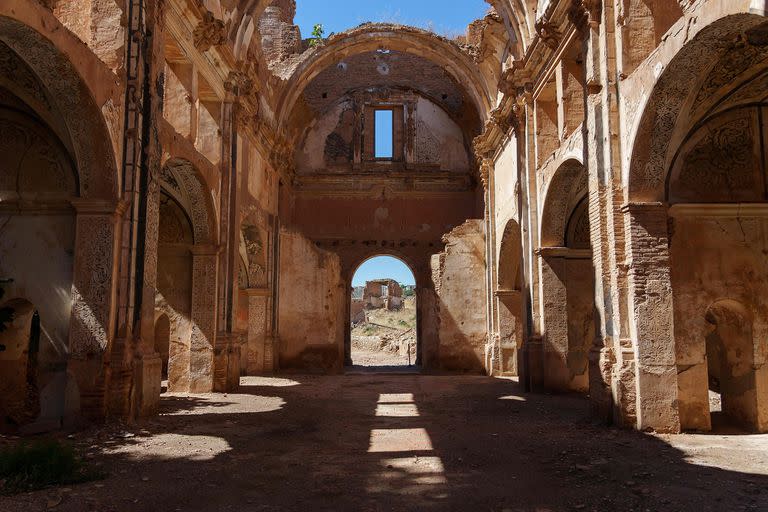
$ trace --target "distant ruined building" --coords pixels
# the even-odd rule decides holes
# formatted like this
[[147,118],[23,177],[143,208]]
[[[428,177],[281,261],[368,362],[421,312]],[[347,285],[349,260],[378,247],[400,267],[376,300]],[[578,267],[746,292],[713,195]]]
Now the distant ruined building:
[[[0,339],[0,429],[25,432],[50,430],[88,420],[133,420],[158,414],[162,380],[175,392],[232,392],[242,376],[284,370],[339,372],[350,362],[351,279],[357,266],[374,255],[396,255],[413,270],[417,288],[417,362],[423,369],[518,376],[528,389],[586,393],[600,421],[646,431],[710,430],[709,392],[721,394],[724,415],[752,431],[768,432],[768,25],[763,0],[489,0],[489,12],[456,41],[414,27],[368,23],[310,45],[293,23],[294,0],[87,0],[3,0],[0,4],[0,277],[9,279],[0,306],[15,313]],[[374,283],[365,300],[395,306],[402,293],[394,283]],[[392,119],[391,157],[376,153],[376,116]]]

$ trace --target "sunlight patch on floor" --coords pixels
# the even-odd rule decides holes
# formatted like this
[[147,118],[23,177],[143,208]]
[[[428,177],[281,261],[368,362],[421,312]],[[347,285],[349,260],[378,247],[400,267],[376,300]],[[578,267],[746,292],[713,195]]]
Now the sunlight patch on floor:
[[[365,489],[369,492],[378,493],[382,492],[404,494],[418,494],[427,491],[434,492],[437,488],[433,486],[445,486],[448,482],[445,476],[445,471],[441,458],[432,456],[423,457],[419,456],[410,456],[408,457],[382,459],[379,463],[382,469],[377,474],[375,479],[371,479]],[[443,499],[446,494],[434,496]]]
[[429,434],[424,428],[410,428],[406,429],[373,429],[371,432],[368,453],[391,453],[421,451],[431,451],[433,448]]
[[375,415],[378,417],[418,417],[419,415],[418,407],[414,404],[410,403],[378,403]]
[[301,384],[294,380],[285,378],[250,376],[246,376],[240,378],[240,385],[245,386],[281,387],[288,387],[297,386]]
[[527,400],[523,397],[522,397],[514,395],[506,395],[508,396],[503,396],[499,397],[499,400],[508,400],[525,402]]
[[378,404],[387,403],[414,403],[414,397],[412,393],[383,393],[379,395]]
[[[123,454],[138,460],[152,459],[157,460],[172,460],[183,459],[187,461],[208,461],[213,460],[222,454],[233,450],[228,441],[220,437],[200,435],[187,435],[171,433],[155,434],[149,438],[136,438],[142,441],[135,443],[127,443],[114,447],[109,447],[103,451],[108,454]],[[168,456],[169,452],[173,452],[173,456]]]

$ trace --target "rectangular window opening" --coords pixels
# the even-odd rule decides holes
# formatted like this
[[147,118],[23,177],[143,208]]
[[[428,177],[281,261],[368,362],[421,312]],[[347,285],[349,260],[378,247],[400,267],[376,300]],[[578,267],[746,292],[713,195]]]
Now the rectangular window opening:
[[374,130],[375,136],[375,150],[374,157],[378,159],[393,159],[393,111],[388,109],[384,110],[375,110],[375,126]]

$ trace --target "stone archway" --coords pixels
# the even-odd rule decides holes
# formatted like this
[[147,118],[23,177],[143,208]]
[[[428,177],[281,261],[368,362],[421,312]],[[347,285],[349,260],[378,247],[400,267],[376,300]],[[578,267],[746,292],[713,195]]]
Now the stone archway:
[[[354,356],[355,346],[353,342],[352,331],[362,318],[363,322],[369,318],[368,311],[385,310],[406,312],[413,310],[415,325],[398,325],[378,325],[385,330],[391,328],[391,333],[385,333],[388,338],[392,338],[391,348],[397,349],[392,356],[385,359],[393,362],[381,363],[386,366],[421,366],[422,343],[421,332],[422,319],[421,290],[418,275],[406,257],[390,252],[383,252],[368,255],[351,267],[345,278],[348,285],[345,299],[346,311],[345,317],[346,321],[344,347],[344,358],[346,366],[357,366],[361,364]],[[366,263],[378,257],[389,258],[396,260],[408,269],[415,285],[413,289],[407,288],[403,290],[399,282],[392,280],[392,276],[382,275],[370,282],[365,283],[360,297],[353,297],[354,290],[353,285],[355,277]],[[362,366],[382,366],[369,361]],[[409,290],[413,293],[411,302]]]
[[[628,204],[623,208],[628,253],[629,310],[634,312],[629,330],[636,353],[637,415],[639,428],[674,431],[681,429],[707,430],[711,427],[707,395],[706,326],[701,314],[713,303],[727,296],[753,310],[757,329],[761,329],[768,311],[763,299],[768,289],[765,241],[753,234],[764,229],[768,216],[764,146],[766,134],[763,118],[768,93],[765,77],[768,72],[768,47],[764,43],[768,25],[762,16],[743,14],[728,15],[712,13],[721,17],[704,22],[695,37],[686,41],[664,69],[648,99],[637,130],[626,179]],[[764,356],[754,362],[759,369],[767,365]],[[727,8],[739,9],[736,0]]]
[[213,373],[216,326],[216,293],[218,250],[214,243],[215,237],[213,208],[196,171],[186,160],[172,159],[163,166],[160,178],[161,184],[158,241],[158,286],[156,298],[156,316],[166,314],[170,322],[168,375],[169,379],[168,391],[195,392],[209,392],[213,390]]
[[595,281],[589,232],[589,217],[587,197],[587,171],[579,161],[569,160],[562,164],[553,176],[547,189],[542,209],[539,259],[541,271],[542,331],[544,335],[543,358],[543,384],[550,389],[586,392],[589,387],[589,351],[594,339],[594,291]]

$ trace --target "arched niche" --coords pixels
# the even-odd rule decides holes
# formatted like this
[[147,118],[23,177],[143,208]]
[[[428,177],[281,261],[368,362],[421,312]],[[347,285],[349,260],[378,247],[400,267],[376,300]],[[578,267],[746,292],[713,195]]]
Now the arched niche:
[[105,119],[90,90],[75,67],[55,45],[32,28],[17,20],[0,15],[0,81],[22,98],[27,105],[44,119],[56,118],[55,122],[49,124],[58,130],[57,134],[72,151],[72,157],[78,172],[80,197],[113,200],[117,198],[119,186],[116,159]]
[[540,243],[542,247],[565,247],[569,221],[578,206],[587,194],[587,170],[578,160],[566,160],[557,170],[547,186],[544,197],[541,219]]
[[595,338],[594,305],[595,274],[592,264],[587,193],[587,171],[581,163],[575,160],[568,160],[557,169],[548,186],[544,198],[541,219],[540,251],[542,328],[544,337],[543,366],[545,386],[553,389],[586,392],[589,386],[589,351]]
[[515,220],[509,220],[506,225],[502,234],[498,260],[498,286],[496,294],[499,302],[500,372],[504,374],[518,375],[521,365],[519,350],[523,347],[523,301],[522,278],[522,240],[520,226]]

